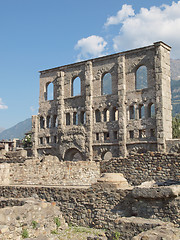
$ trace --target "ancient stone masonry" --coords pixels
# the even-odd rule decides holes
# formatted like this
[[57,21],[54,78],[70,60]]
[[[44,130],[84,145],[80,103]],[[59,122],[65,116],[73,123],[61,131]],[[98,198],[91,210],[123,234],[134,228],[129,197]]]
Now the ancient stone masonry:
[[90,162],[82,161],[74,162],[70,161],[60,162],[56,156],[45,156],[41,159],[28,159],[22,163],[4,163],[0,164],[0,185],[42,185],[51,186],[55,185],[68,186],[70,185],[81,186],[81,185],[86,186],[95,183],[100,176],[100,170],[99,163],[93,162],[95,161]]
[[[164,238],[167,239],[180,239],[180,230],[177,229],[180,225],[179,211],[180,201],[180,189],[179,185],[160,187],[152,187],[148,188],[139,186],[134,188],[129,187],[127,188],[121,188],[116,184],[110,183],[104,181],[92,185],[92,187],[86,188],[77,188],[73,187],[69,188],[56,187],[24,186],[0,186],[0,197],[3,197],[3,206],[10,205],[9,199],[6,205],[4,198],[24,198],[36,196],[51,202],[55,201],[67,223],[73,223],[82,226],[88,226],[106,230],[112,232],[120,232],[120,239],[125,240],[130,240],[135,236],[143,232],[156,227],[163,227],[172,230],[178,231],[177,238]],[[14,201],[12,205],[16,204],[19,205]],[[0,200],[0,208],[2,204]]]
[[146,152],[148,153],[141,154],[135,153],[137,154],[131,154],[125,158],[126,157],[113,158],[109,160],[100,162],[101,174],[106,172],[111,173],[123,173],[124,177],[127,179],[130,184],[135,185],[141,184],[142,182],[155,180],[153,181],[162,182],[169,180],[180,181],[180,154],[174,153],[167,153],[169,154],[154,152]]
[[[150,46],[89,60],[68,65],[46,70],[40,72],[39,114],[32,117],[33,145],[33,151],[35,156],[42,155],[43,153],[55,155],[64,160],[94,160],[109,159],[112,157],[124,156],[135,147],[143,151],[144,150],[158,151],[162,152],[166,150],[166,140],[172,138],[171,107],[170,72],[170,47],[162,42],[157,42]],[[51,88],[53,93],[51,97]]]

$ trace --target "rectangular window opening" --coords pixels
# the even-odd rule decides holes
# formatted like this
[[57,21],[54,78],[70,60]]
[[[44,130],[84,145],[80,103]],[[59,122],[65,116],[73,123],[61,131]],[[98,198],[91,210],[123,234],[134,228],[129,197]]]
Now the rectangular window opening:
[[144,128],[143,130],[139,130],[139,138],[146,138],[146,132]]
[[117,131],[115,131],[113,132],[114,138],[114,140],[117,140],[118,136],[118,135]]
[[78,116],[77,112],[74,112],[73,115],[73,125],[78,125]]
[[104,140],[109,140],[109,132],[104,132]]
[[132,139],[134,138],[134,132],[135,131],[131,130],[129,132],[129,138]]
[[70,113],[66,113],[66,125],[70,125]]
[[40,140],[40,144],[43,144],[43,137],[40,137],[39,140]]
[[155,137],[155,129],[150,129],[150,135],[151,137]]
[[134,106],[130,106],[129,109],[129,118],[131,119],[135,119],[135,111]]
[[49,137],[46,137],[46,143],[49,144]]
[[86,116],[85,112],[81,112],[80,116],[80,120],[81,124],[85,124],[86,120]]

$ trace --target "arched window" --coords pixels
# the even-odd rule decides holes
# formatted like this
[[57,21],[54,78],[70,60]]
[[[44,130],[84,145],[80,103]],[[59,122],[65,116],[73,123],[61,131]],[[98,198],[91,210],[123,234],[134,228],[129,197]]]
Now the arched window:
[[102,90],[102,95],[105,95],[112,94],[112,78],[110,73],[107,73],[103,76],[102,81],[102,87],[101,92]]
[[64,157],[64,160],[69,161],[81,161],[83,160],[83,156],[82,154],[78,149],[74,148],[71,148],[67,150]]
[[112,110],[112,121],[117,121],[118,119],[118,111],[116,107],[115,106]]
[[142,104],[140,104],[138,108],[139,112],[139,119],[141,119],[145,118],[145,114],[144,105]]
[[129,119],[135,119],[135,110],[133,105],[132,104],[129,108]]
[[47,101],[52,100],[54,100],[54,85],[51,81],[51,83],[47,83],[46,88],[47,100],[46,98]]
[[103,120],[104,122],[108,122],[109,120],[109,110],[108,109],[104,109],[103,114]]
[[148,117],[150,118],[151,116],[151,118],[155,117],[155,104],[151,103],[149,103],[148,106]]
[[72,96],[76,96],[81,95],[81,79],[79,77],[75,77],[77,78],[73,79],[72,84],[71,94]]
[[101,115],[99,110],[97,109],[95,112],[95,121],[97,122],[101,122]]
[[41,116],[40,119],[40,128],[44,128],[44,122],[45,124],[44,117]]
[[147,67],[145,66],[141,66],[137,69],[136,74],[136,86],[135,86],[137,90],[139,89],[143,89],[148,87],[147,76]]

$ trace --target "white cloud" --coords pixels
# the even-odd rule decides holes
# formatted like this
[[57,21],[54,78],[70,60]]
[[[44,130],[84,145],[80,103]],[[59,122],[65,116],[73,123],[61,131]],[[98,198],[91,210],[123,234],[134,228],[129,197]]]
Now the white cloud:
[[105,46],[106,48],[107,43],[102,37],[94,35],[90,36],[89,37],[80,39],[75,46],[75,50],[80,50],[80,52],[78,56],[78,60],[86,59],[92,57],[97,57],[102,56],[104,51],[105,51]]
[[117,15],[116,16],[112,16],[108,18],[106,24],[105,22],[105,26],[113,25],[121,23],[121,22],[130,16],[134,16],[134,11],[131,5],[124,4],[122,7],[122,9],[118,11]]
[[33,114],[38,112],[38,108],[33,106],[31,106],[30,109],[32,113]]
[[7,109],[9,107],[3,103],[2,98],[0,98],[0,109]]
[[172,5],[163,5],[159,7],[152,6],[150,9],[145,8],[141,8],[138,14],[133,14],[134,12],[132,6],[124,4],[121,9],[114,18],[114,16],[108,18],[105,24],[107,26],[114,24],[121,24],[119,34],[113,38],[113,46],[115,51],[122,51],[143,46],[145,46],[157,41],[163,41],[171,46],[172,46],[172,57],[176,58],[180,58],[180,5],[180,1],[176,2],[178,3],[172,2]]

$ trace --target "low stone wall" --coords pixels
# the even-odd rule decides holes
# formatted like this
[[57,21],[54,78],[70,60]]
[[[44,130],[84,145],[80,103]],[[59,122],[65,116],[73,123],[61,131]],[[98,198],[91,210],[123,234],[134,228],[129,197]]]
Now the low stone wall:
[[57,157],[50,156],[46,156],[41,161],[38,159],[31,159],[27,160],[23,163],[6,163],[0,164],[0,184],[3,185],[47,185],[45,186],[52,185],[90,185],[95,182],[100,176],[100,170],[99,163],[93,162],[77,161],[79,162],[60,162]]
[[101,173],[107,172],[112,173],[123,173],[124,177],[127,179],[130,184],[134,185],[138,185],[142,183],[142,182],[154,180],[158,182],[165,181],[168,179],[180,181],[180,154],[169,154],[154,152],[147,152],[149,153],[137,154],[132,154],[125,158],[121,157],[117,158],[113,158],[108,161],[103,161],[100,163],[101,167]]
[[42,199],[46,199],[48,201],[55,201],[62,212],[65,219],[68,223],[74,223],[83,226],[89,226],[97,228],[101,228],[116,232],[120,232],[122,239],[129,239],[143,231],[165,224],[164,222],[169,221],[176,223],[177,226],[180,225],[179,219],[179,213],[180,201],[179,192],[175,192],[169,187],[159,187],[146,190],[148,194],[142,194],[146,189],[137,191],[136,188],[132,189],[118,189],[100,184],[95,184],[87,189],[83,188],[69,188],[47,187],[18,187],[12,186],[0,187],[0,197],[17,198],[37,196]]
[[27,156],[27,151],[23,149],[19,150],[13,151],[10,151],[6,153],[6,157],[11,158],[16,158],[21,157],[26,158]]

